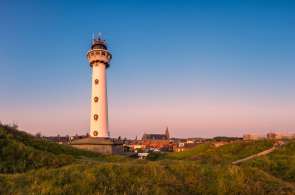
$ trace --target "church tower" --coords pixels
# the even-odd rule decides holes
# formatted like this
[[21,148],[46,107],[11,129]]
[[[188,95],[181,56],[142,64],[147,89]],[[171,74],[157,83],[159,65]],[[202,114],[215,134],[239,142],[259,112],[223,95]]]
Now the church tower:
[[168,127],[166,127],[165,134],[168,140],[169,138],[170,140],[170,136],[169,132]]

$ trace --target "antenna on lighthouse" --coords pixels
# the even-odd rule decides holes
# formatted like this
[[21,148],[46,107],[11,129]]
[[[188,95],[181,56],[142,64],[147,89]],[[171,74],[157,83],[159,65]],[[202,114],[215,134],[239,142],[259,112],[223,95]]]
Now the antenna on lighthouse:
[[102,33],[100,32],[95,32],[97,33],[92,33],[92,43],[96,40],[102,40],[101,36],[102,38]]
[[93,31],[92,36],[91,44],[92,43],[93,45],[95,38],[95,33]]

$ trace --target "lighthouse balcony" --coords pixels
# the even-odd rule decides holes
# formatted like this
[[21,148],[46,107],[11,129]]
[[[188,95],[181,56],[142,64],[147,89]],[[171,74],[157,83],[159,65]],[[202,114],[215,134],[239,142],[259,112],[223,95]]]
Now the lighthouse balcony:
[[102,49],[94,49],[90,50],[87,54],[87,57],[89,61],[91,67],[95,63],[102,63],[106,65],[108,68],[109,64],[109,63],[112,57],[110,53],[106,50]]

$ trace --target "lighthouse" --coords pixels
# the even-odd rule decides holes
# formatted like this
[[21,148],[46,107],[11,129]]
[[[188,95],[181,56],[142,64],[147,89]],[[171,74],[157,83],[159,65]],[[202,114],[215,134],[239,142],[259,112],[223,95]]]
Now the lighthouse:
[[111,53],[108,50],[107,44],[105,40],[101,39],[101,37],[96,37],[98,38],[93,38],[90,49],[87,53],[87,58],[89,62],[92,72],[91,87],[92,88],[91,99],[90,130],[89,136],[79,139],[75,139],[70,142],[70,145],[76,148],[88,150],[99,153],[106,154],[120,154],[124,152],[123,147],[123,142],[120,140],[110,139],[110,134],[108,128],[108,113],[107,92],[106,75],[106,71],[109,66],[110,61],[112,57]]
[[107,90],[107,85],[106,81],[107,77],[106,71],[109,66],[110,61],[112,56],[108,49],[106,41],[100,38],[93,38],[90,50],[87,53],[87,58],[89,62],[90,66],[92,70],[92,80],[91,84],[92,88],[91,99],[91,103],[90,126],[90,137],[99,138],[109,138],[110,134],[108,128],[108,113]]

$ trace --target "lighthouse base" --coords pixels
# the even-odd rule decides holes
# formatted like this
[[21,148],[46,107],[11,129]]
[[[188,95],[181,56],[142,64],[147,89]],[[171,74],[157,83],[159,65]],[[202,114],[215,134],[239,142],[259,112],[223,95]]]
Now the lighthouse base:
[[71,142],[71,146],[75,147],[75,148],[87,150],[92,151],[97,153],[106,154],[122,154],[123,152],[123,143],[121,142],[115,141],[109,138],[97,138],[87,137],[89,138],[84,138],[75,140]]

